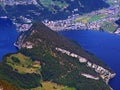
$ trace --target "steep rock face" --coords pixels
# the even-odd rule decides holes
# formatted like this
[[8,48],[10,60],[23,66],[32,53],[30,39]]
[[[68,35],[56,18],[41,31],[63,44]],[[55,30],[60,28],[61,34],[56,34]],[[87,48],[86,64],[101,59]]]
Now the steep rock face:
[[[75,87],[78,90],[87,90],[89,87],[89,90],[93,90],[93,88],[99,90],[110,90],[110,89],[105,82],[114,76],[114,73],[104,64],[97,58],[91,54],[82,49],[81,47],[74,42],[66,38],[51,30],[47,27],[41,23],[35,23],[31,28],[31,29],[26,32],[23,33],[18,40],[17,45],[22,49],[19,51],[35,60],[39,60],[41,62],[42,68],[42,72],[43,80],[47,81],[51,81],[55,82],[59,84],[66,85],[71,87]],[[85,87],[87,86],[88,88]]]
[[1,0],[1,2],[3,6],[10,5],[10,6],[15,5],[27,5],[32,4],[36,5],[37,4],[36,0]]

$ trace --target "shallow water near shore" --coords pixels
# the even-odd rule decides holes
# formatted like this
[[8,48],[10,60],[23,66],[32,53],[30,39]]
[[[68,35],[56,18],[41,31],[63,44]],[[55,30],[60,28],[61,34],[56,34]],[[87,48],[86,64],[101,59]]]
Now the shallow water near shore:
[[4,19],[0,18],[0,61],[1,61],[3,56],[9,53],[13,53],[17,51],[18,50],[14,45],[15,40],[16,42],[18,35],[18,31],[17,33],[15,25],[12,24],[11,20],[7,19]]
[[120,67],[120,35],[117,35],[105,32],[98,31],[86,30],[82,30],[76,31],[76,30],[74,31],[66,31],[58,32],[61,34],[75,41],[79,44],[86,50],[94,54],[95,55],[108,65],[117,75],[112,79],[111,79],[109,83],[110,85],[113,89],[114,90],[120,90],[120,85],[119,87],[120,81],[120,69],[119,71]]

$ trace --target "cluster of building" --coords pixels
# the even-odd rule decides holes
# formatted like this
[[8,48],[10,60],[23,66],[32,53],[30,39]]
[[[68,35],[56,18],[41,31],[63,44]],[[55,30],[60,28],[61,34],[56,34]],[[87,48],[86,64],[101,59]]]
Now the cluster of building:
[[[91,68],[95,70],[98,74],[99,73],[101,78],[107,83],[109,82],[109,80],[115,76],[115,74],[110,72],[110,71],[106,69],[101,66],[91,62],[85,58],[80,56],[76,54],[71,52],[64,49],[58,48],[56,47],[55,49],[60,52],[68,55],[69,56],[73,57],[78,59],[80,63],[86,63],[86,66]],[[99,79],[91,75],[87,75],[87,77],[88,77],[92,79],[98,80]],[[85,73],[84,76],[86,76],[86,75]]]
[[34,4],[34,5],[38,4],[36,0],[0,0],[1,4],[2,2],[2,5],[6,6],[7,5],[13,6],[11,5],[21,5],[25,4],[23,5]]
[[116,34],[120,34],[120,28],[118,28],[115,32]]
[[33,24],[20,24],[16,23],[17,31],[19,31],[20,32],[29,30],[32,25]]
[[[70,18],[70,16],[65,20],[61,20],[51,21],[47,20],[43,21],[44,24],[53,30],[57,31],[66,30],[78,30],[82,29],[87,30],[85,29],[90,30],[100,30],[101,28],[101,24],[102,26],[103,22],[114,22],[120,18],[116,16],[120,13],[120,6],[118,5],[115,6],[112,6],[106,9],[104,9],[97,11],[92,12],[87,14],[83,16],[81,16],[78,14],[72,15]],[[76,20],[80,18],[80,17],[83,18],[91,18],[96,15],[105,15],[105,16],[98,19],[99,20],[94,20],[90,22],[83,21],[81,20],[76,22]]]
[[22,45],[23,48],[32,49],[33,47],[33,43],[29,42],[27,42]]
[[16,29],[20,32],[29,30],[32,25],[32,20],[29,19],[23,16],[20,16],[19,18],[21,22],[18,21],[17,23],[16,19],[12,19],[14,25],[15,24],[16,25]]

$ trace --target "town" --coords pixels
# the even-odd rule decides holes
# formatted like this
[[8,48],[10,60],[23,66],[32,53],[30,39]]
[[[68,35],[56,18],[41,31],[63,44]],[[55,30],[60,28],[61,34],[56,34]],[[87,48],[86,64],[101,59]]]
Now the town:
[[[72,30],[100,30],[114,33],[119,34],[120,32],[120,30],[118,26],[115,22],[116,21],[119,19],[120,13],[119,15],[120,11],[120,3],[119,5],[120,1],[118,0],[103,0],[111,6],[107,8],[105,8],[88,13],[80,15],[81,14],[74,13],[78,11],[78,8],[76,8],[71,12],[73,12],[73,14],[69,16],[65,19],[61,20],[52,20],[46,19],[42,20],[43,23],[50,28],[55,31],[59,31]],[[33,22],[32,18],[27,18],[29,17],[23,16],[22,15],[18,18],[22,21],[22,23],[16,20],[16,18],[11,18],[11,19],[16,26],[17,30],[20,32],[29,30],[33,23]],[[14,0],[7,0],[5,3],[5,0],[1,0],[2,4],[3,2],[3,6],[6,5],[13,5],[24,4],[24,5],[28,4],[32,4],[36,5],[37,4],[36,0],[31,0],[28,2],[25,1],[21,3],[21,1],[17,2],[14,2]],[[38,12],[33,12],[37,15],[40,15],[40,13]],[[12,3],[13,2],[15,3]]]
[[29,4],[37,4],[36,0],[26,0],[28,1],[20,0],[16,0],[18,1],[12,0],[0,0],[2,4],[3,2],[3,5],[12,5],[10,6],[15,5],[22,4],[20,5],[24,4],[26,5]]
[[106,9],[98,10],[99,11],[94,11],[90,13],[83,15],[82,16],[78,14],[73,14],[75,15],[70,16],[65,20],[61,20],[51,21],[47,20],[43,21],[44,24],[53,30],[57,31],[66,30],[101,30],[102,25],[104,25],[104,23],[109,22],[107,23],[111,23],[116,27],[115,29],[119,26],[114,22],[119,19],[120,7],[119,5],[114,5],[116,6],[112,6]]

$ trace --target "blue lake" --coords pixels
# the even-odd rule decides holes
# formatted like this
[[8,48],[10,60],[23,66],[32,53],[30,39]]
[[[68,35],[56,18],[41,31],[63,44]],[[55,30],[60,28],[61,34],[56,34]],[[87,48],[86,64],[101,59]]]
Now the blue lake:
[[[111,80],[110,83],[109,83],[114,90],[120,90],[120,85],[119,87],[120,81],[120,49],[120,35],[111,34],[106,32],[92,31],[85,31],[82,30],[78,31],[69,31],[59,32],[63,35],[77,42],[85,49],[94,54],[104,62],[110,66],[113,71],[117,74],[116,77]],[[16,41],[18,36],[18,31],[17,33],[16,28],[9,19],[0,19],[0,60],[2,60],[2,57],[7,54],[17,52],[18,49],[14,46],[14,42]]]
[[81,30],[77,31],[67,31],[59,32],[63,35],[75,41],[80,44],[83,48],[90,52],[94,54],[104,62],[117,74],[116,77],[111,80],[110,81],[109,83],[111,87],[115,90],[120,90],[120,84],[119,86],[120,82],[120,35],[111,34],[106,32],[95,31],[85,30]]
[[1,19],[0,17],[0,60],[2,60],[2,57],[7,54],[9,53],[13,53],[17,51],[17,49],[14,45],[14,43],[16,40],[18,36],[18,31],[17,33],[15,25],[12,24],[11,20],[7,19]]

